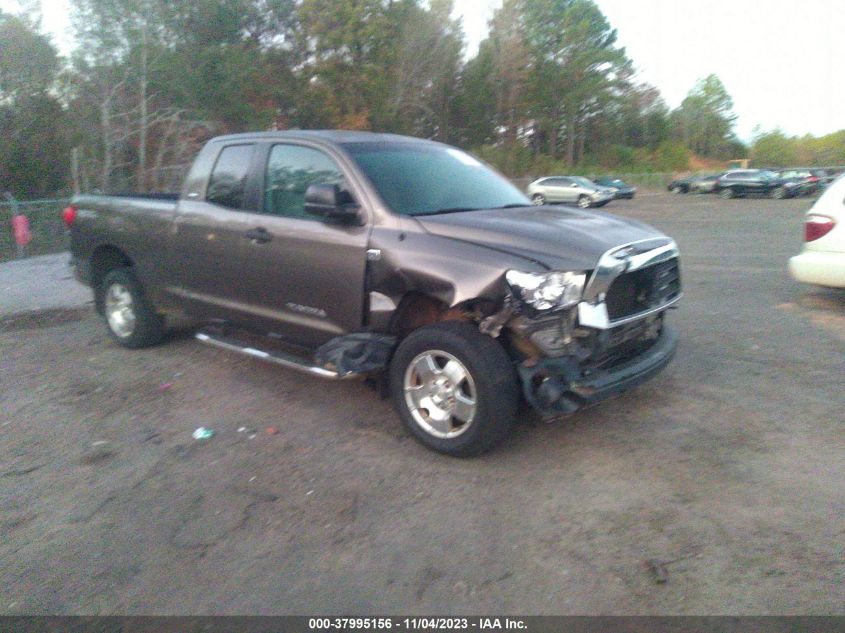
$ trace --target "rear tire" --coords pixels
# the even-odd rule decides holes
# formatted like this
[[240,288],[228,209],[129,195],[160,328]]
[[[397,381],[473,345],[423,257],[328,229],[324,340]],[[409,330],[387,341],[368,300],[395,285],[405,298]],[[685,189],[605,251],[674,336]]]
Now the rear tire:
[[786,198],[786,191],[784,187],[777,187],[771,191],[770,196],[772,199],[776,199],[778,200]]
[[134,349],[151,346],[160,342],[164,336],[164,322],[162,317],[156,313],[145,297],[141,285],[130,268],[120,268],[110,271],[104,278],[102,286],[103,315],[110,335],[121,346]]
[[395,406],[405,426],[416,439],[430,449],[453,456],[463,457],[477,455],[490,449],[506,435],[513,425],[519,399],[518,379],[513,364],[500,344],[492,338],[479,332],[476,326],[468,323],[447,321],[419,328],[403,340],[394,354],[390,368],[390,388]]

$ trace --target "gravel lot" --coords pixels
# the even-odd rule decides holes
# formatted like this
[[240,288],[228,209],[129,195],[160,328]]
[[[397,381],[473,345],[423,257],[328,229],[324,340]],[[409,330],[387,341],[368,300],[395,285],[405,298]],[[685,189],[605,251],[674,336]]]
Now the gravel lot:
[[[457,460],[429,453],[404,432],[388,403],[360,383],[327,383],[202,346],[183,332],[161,347],[132,353],[111,343],[90,307],[67,307],[0,319],[0,613],[100,614],[471,613],[565,614],[845,614],[845,406],[845,293],[804,287],[787,276],[786,260],[800,249],[801,217],[812,201],[733,200],[654,193],[611,204],[606,210],[645,220],[675,237],[681,248],[686,297],[671,317],[683,336],[676,360],[661,376],[633,392],[550,425],[527,416],[506,443],[481,459]],[[194,441],[190,433],[201,425],[217,430],[212,440]]]

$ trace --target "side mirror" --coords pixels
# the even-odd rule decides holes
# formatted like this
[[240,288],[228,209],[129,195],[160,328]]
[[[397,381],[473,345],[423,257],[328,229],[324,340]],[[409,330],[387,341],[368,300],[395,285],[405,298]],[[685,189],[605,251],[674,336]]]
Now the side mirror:
[[328,221],[332,221],[351,224],[360,223],[360,210],[357,205],[343,202],[340,187],[335,184],[313,184],[308,187],[305,193],[304,209],[306,213],[320,217]]

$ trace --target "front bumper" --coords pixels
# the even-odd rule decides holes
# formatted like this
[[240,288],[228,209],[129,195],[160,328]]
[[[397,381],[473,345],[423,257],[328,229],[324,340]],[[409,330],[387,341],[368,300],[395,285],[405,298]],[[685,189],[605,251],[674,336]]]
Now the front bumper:
[[614,199],[633,199],[637,189],[631,188],[629,189],[621,189],[617,191],[614,195]]
[[573,358],[553,358],[541,360],[529,366],[524,363],[517,367],[522,383],[523,392],[528,402],[543,414],[571,413],[583,406],[601,401],[634,387],[653,377],[669,364],[677,348],[678,336],[674,329],[664,325],[658,338],[651,346],[637,356],[606,369],[583,370]]
[[614,199],[615,195],[614,193],[603,193],[599,194],[592,194],[589,196],[592,203],[594,204],[598,204],[611,201]]

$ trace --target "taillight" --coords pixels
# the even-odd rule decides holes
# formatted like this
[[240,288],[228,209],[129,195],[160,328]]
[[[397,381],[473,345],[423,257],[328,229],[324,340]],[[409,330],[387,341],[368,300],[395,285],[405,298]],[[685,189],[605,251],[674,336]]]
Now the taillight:
[[66,226],[69,227],[73,224],[77,214],[77,207],[73,205],[70,205],[64,209],[62,213],[62,218]]
[[819,181],[819,178],[816,176],[811,176],[806,180],[809,182],[814,183]]
[[819,239],[831,231],[835,225],[835,220],[827,216],[811,214],[807,216],[805,223],[805,242],[810,242]]

